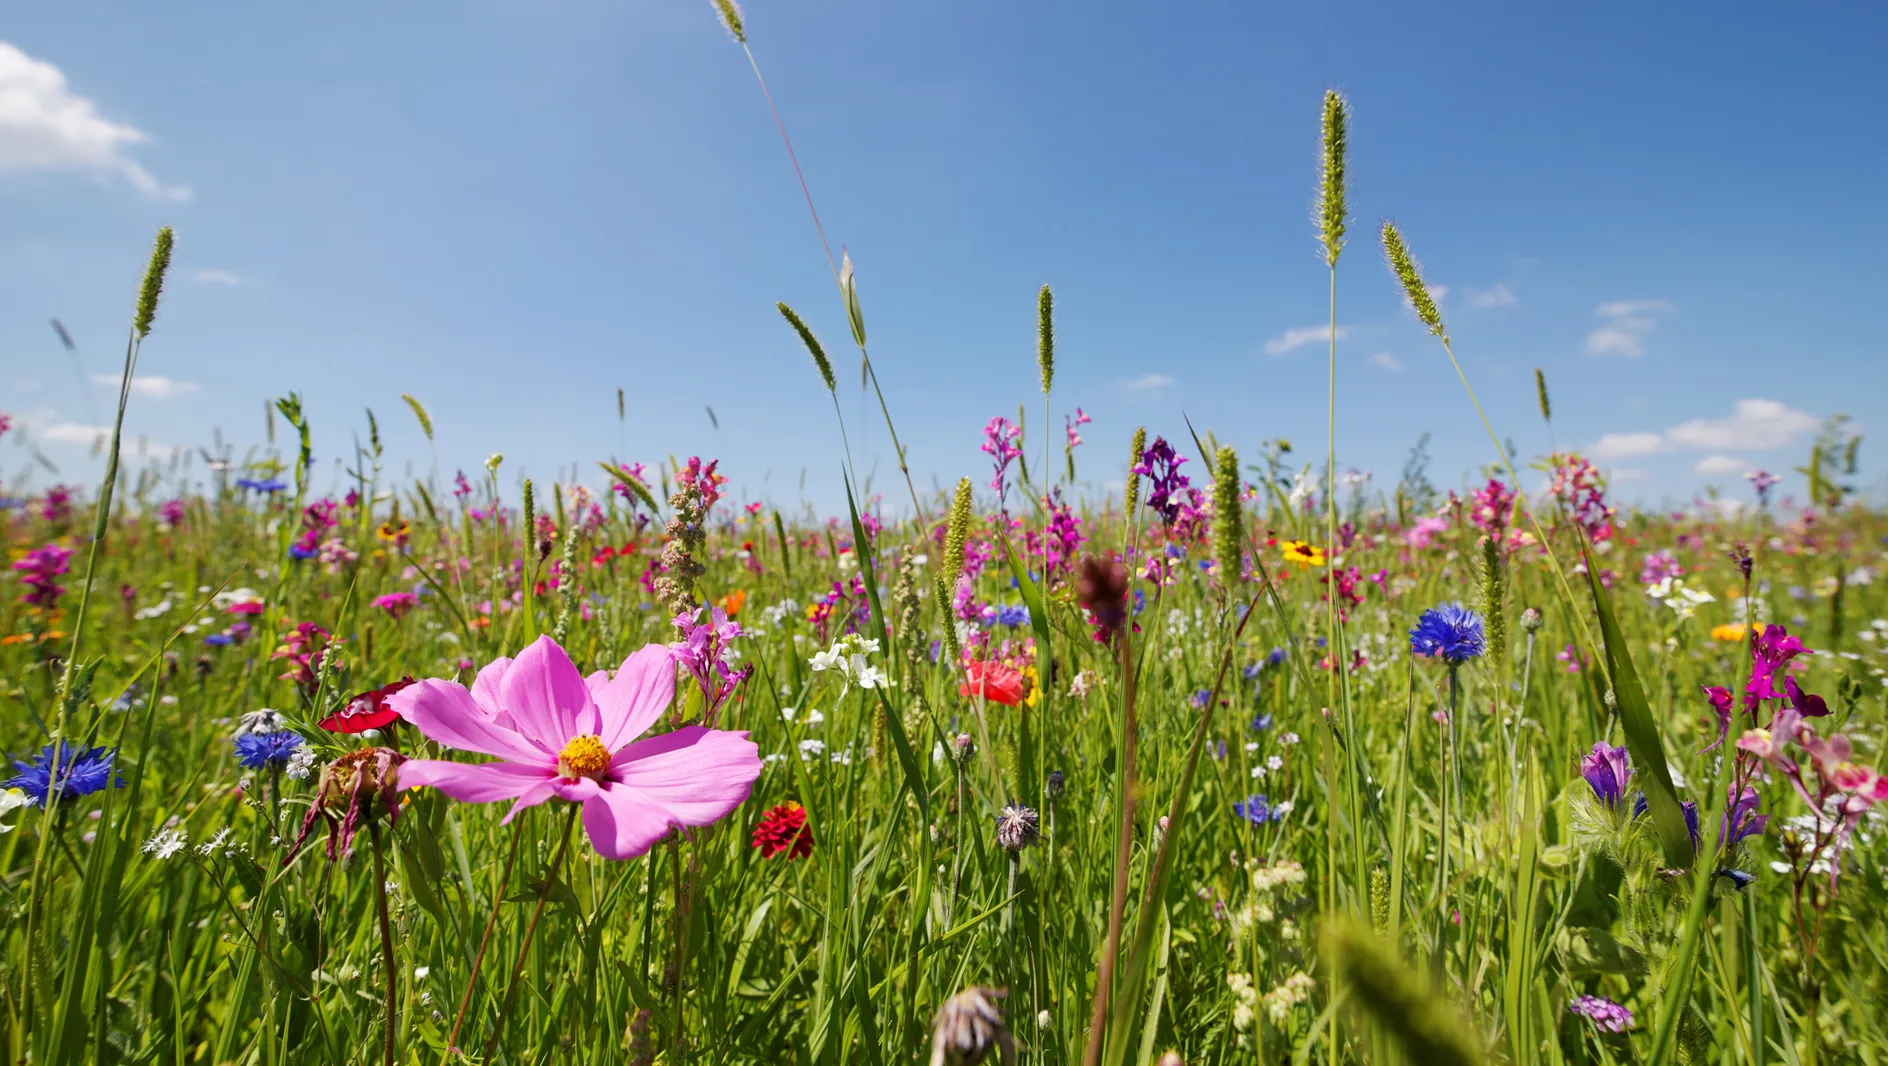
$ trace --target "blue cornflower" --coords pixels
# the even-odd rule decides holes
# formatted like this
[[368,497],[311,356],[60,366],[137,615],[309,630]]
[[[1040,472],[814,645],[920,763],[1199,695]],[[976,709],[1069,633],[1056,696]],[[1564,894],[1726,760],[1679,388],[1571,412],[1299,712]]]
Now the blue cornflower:
[[[123,787],[123,780],[112,773],[116,751],[100,747],[76,750],[62,742],[46,745],[32,762],[13,760],[20,773],[6,782],[5,787],[22,789],[37,806],[46,807],[49,795],[54,799],[67,800],[97,792],[109,786]],[[57,783],[53,779],[53,765],[57,761]]]
[[239,478],[236,483],[238,487],[246,490],[270,494],[286,490],[287,484],[277,479],[267,479]]
[[1005,605],[997,607],[997,620],[999,624],[1012,628],[1028,625],[1030,621],[1030,614],[1026,605]]
[[1272,649],[1268,654],[1265,661],[1265,666],[1268,668],[1275,667],[1283,663],[1287,657],[1287,649],[1283,646],[1279,646]]
[[1145,596],[1142,590],[1136,589],[1133,594],[1133,604],[1132,613],[1136,615],[1141,614],[1145,606]]
[[1233,804],[1234,812],[1253,826],[1262,826],[1270,822],[1280,820],[1283,815],[1274,810],[1264,794],[1254,794],[1246,799]]
[[235,641],[234,637],[225,631],[208,635],[203,640],[203,644],[218,647],[232,645]]
[[291,557],[296,560],[305,560],[316,557],[319,553],[318,550],[303,547],[298,544],[289,546],[288,552]]
[[285,765],[294,753],[303,743],[303,738],[290,730],[261,733],[246,733],[236,738],[233,743],[238,763],[246,768],[256,770]]
[[1255,732],[1262,732],[1272,729],[1274,722],[1273,715],[1269,713],[1263,713],[1254,718],[1250,724],[1250,729]]
[[1732,868],[1722,868],[1717,871],[1717,876],[1730,880],[1734,888],[1740,891],[1755,882],[1756,877],[1748,872]]
[[1190,705],[1195,709],[1203,709],[1207,706],[1211,696],[1211,691],[1208,689],[1202,689],[1194,691],[1190,696],[1189,701]]
[[1456,603],[1446,603],[1424,612],[1410,631],[1410,648],[1413,655],[1440,658],[1452,664],[1458,664],[1481,655],[1487,650],[1483,619],[1478,614]]

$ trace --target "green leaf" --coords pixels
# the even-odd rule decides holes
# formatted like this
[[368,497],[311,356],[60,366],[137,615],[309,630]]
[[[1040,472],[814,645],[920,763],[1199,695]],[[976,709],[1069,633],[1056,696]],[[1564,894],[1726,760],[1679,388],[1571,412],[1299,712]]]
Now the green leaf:
[[598,462],[602,470],[622,485],[654,514],[658,511],[658,506],[653,496],[645,485],[622,470],[607,463]]
[[1642,784],[1651,816],[1666,858],[1667,866],[1678,869],[1689,868],[1693,861],[1693,848],[1685,818],[1671,781],[1669,767],[1652,713],[1605,589],[1598,580],[1590,550],[1583,539],[1582,550],[1588,584],[1594,600],[1602,635],[1606,672],[1614,694],[1616,709],[1639,780]]

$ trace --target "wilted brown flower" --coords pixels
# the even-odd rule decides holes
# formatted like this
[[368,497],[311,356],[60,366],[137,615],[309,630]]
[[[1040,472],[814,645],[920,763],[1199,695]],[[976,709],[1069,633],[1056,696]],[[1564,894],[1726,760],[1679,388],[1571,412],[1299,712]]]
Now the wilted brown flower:
[[296,838],[284,860],[284,866],[294,858],[318,819],[325,820],[330,830],[326,855],[330,860],[351,855],[354,835],[383,810],[390,826],[398,817],[396,771],[407,758],[392,749],[372,747],[352,751],[333,761],[322,771],[315,798]]
[[1097,639],[1110,644],[1115,633],[1127,619],[1127,596],[1129,581],[1126,569],[1117,557],[1102,558],[1091,555],[1083,557],[1078,566],[1076,589],[1077,600],[1092,616],[1097,627]]

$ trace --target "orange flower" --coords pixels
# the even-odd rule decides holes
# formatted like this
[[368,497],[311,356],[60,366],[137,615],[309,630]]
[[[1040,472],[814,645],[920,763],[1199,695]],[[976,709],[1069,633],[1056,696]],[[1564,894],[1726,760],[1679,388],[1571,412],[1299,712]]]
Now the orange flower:
[[735,618],[744,605],[746,597],[745,589],[737,589],[732,592],[720,598],[717,602],[729,618]]
[[966,668],[967,682],[960,686],[960,694],[966,696],[981,695],[989,701],[1009,706],[1013,706],[1021,702],[1026,694],[1024,676],[1019,670],[1000,662],[978,660],[969,663]]

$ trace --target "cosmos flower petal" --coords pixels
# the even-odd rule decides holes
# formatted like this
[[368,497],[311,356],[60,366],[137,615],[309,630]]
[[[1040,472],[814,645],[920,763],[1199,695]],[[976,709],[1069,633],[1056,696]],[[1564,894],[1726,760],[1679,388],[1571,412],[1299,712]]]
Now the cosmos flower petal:
[[635,742],[617,753],[608,776],[614,783],[605,790],[612,793],[624,788],[639,801],[662,807],[678,824],[701,827],[726,816],[747,799],[762,767],[757,746],[745,732],[713,730],[698,726],[687,727]]
[[600,689],[592,689],[601,720],[600,738],[606,748],[615,751],[641,735],[657,721],[673,702],[675,681],[672,652],[665,646],[650,644],[627,658],[610,681]]
[[501,657],[494,660],[479,671],[471,688],[471,693],[476,703],[491,716],[495,717],[502,712],[502,703],[499,697],[500,682],[513,663],[513,658]]
[[605,858],[620,860],[634,858],[645,853],[670,831],[671,819],[663,808],[640,799],[634,791],[620,785],[611,785],[600,790],[583,804],[583,819],[586,832],[597,852]]
[[430,786],[458,801],[479,803],[518,798],[533,789],[547,784],[554,777],[554,770],[505,762],[470,764],[438,760],[408,760],[397,769],[397,782],[401,789]]
[[520,732],[557,751],[572,737],[598,734],[598,715],[583,678],[562,648],[548,636],[540,636],[515,659],[499,682],[500,703],[510,713]]
[[426,737],[449,747],[547,768],[555,764],[555,749],[549,749],[491,719],[464,687],[454,682],[437,679],[427,679],[390,696],[388,704]]

